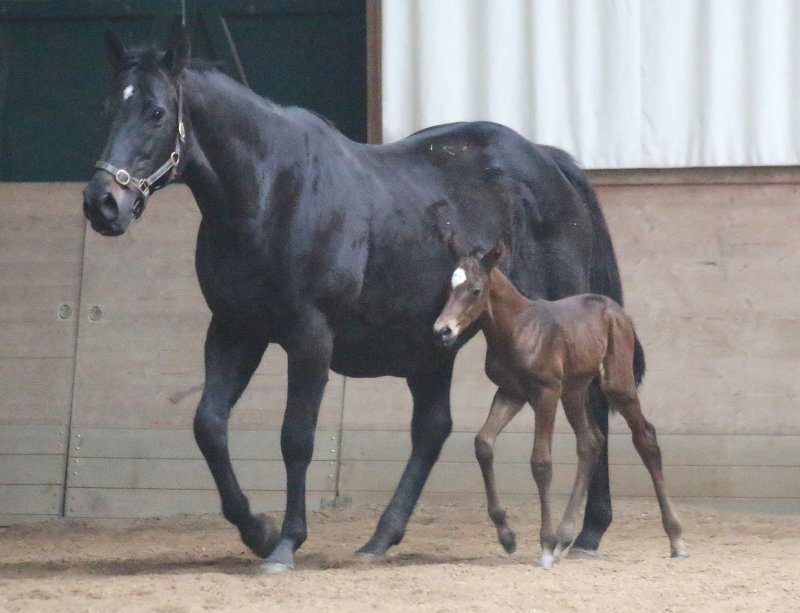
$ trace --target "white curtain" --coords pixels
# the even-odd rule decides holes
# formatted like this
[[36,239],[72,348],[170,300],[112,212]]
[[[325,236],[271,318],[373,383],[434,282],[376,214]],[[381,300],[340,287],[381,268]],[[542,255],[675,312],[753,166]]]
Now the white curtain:
[[465,120],[489,120],[507,124],[535,142],[557,145],[571,152],[586,168],[638,168],[800,164],[800,0],[383,0],[383,141],[391,142],[429,125]]

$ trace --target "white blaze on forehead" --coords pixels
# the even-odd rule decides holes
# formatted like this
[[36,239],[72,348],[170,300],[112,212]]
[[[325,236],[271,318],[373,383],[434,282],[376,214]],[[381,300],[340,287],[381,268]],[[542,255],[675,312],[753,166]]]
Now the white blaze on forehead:
[[467,277],[465,271],[462,267],[458,267],[454,272],[451,279],[451,284],[453,288],[455,288],[465,282]]
[[132,96],[134,92],[134,88],[133,85],[128,85],[124,88],[123,93],[123,101],[124,101],[128,99]]

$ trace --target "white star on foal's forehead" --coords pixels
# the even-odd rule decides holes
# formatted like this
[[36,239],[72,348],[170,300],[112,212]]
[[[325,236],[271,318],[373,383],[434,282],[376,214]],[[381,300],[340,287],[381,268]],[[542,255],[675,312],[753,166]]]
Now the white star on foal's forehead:
[[134,92],[134,86],[129,84],[124,88],[122,96],[123,96],[123,101],[125,101],[130,98],[133,94]]
[[466,281],[467,276],[465,271],[462,267],[458,267],[453,273],[451,280],[451,284],[453,288],[455,288]]

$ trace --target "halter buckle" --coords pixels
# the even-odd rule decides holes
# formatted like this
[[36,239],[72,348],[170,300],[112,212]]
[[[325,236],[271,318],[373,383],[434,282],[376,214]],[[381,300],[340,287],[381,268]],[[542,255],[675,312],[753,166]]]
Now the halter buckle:
[[126,186],[130,183],[131,177],[130,173],[124,169],[118,169],[114,175],[115,179],[121,186]]

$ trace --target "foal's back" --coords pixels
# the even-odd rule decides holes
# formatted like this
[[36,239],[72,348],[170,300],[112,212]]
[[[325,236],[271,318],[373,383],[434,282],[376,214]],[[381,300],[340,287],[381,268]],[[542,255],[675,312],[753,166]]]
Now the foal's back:
[[551,354],[542,358],[562,367],[561,377],[563,382],[582,381],[593,377],[605,369],[608,355],[620,351],[625,354],[630,353],[632,357],[625,363],[631,367],[634,338],[632,323],[621,307],[611,299],[597,294],[582,294],[555,301],[536,300],[531,310],[534,317],[541,321],[547,321],[547,328],[552,338],[550,342]]

